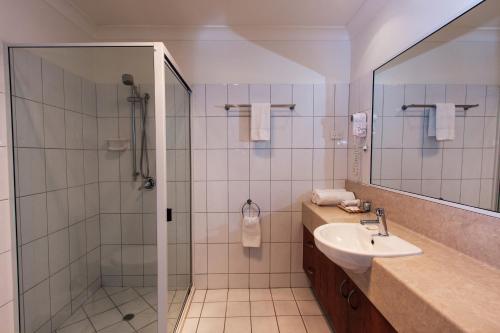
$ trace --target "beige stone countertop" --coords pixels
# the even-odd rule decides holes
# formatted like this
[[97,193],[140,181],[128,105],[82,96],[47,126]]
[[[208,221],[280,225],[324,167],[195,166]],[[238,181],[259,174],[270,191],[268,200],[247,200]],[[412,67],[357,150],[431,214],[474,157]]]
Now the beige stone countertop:
[[[372,269],[362,274],[345,271],[349,276],[393,326],[400,332],[500,332],[500,270],[494,268],[401,226],[391,220],[388,214],[388,231],[422,248],[422,255],[392,258],[373,258]],[[313,232],[315,228],[325,223],[346,222],[358,223],[361,218],[374,218],[375,214],[349,214],[336,207],[320,207],[308,202],[303,202],[303,223],[309,231]]]

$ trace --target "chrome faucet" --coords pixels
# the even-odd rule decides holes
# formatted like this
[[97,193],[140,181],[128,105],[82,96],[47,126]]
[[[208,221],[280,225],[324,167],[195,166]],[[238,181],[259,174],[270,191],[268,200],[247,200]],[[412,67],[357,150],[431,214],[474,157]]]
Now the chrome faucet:
[[381,236],[389,236],[388,229],[387,231],[387,226],[385,212],[383,208],[377,208],[376,211],[377,220],[360,220],[360,224],[364,225],[369,224],[377,224],[379,230],[378,235]]

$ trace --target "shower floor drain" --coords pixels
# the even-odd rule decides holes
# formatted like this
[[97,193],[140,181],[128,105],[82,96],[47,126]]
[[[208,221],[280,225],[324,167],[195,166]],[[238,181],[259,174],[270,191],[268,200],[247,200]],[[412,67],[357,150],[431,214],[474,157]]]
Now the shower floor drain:
[[130,313],[125,315],[124,314],[123,319],[124,321],[128,321],[132,320],[135,316],[134,314]]

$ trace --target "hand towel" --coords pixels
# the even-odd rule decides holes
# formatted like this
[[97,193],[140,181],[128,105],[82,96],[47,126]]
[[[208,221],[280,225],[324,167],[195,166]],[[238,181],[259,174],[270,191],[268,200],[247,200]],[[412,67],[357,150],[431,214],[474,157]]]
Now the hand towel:
[[455,139],[455,104],[451,103],[436,103],[435,119],[436,119],[435,126],[436,124],[436,140],[438,141],[451,140]]
[[270,141],[270,117],[271,107],[270,103],[251,103],[251,141]]
[[434,108],[430,108],[429,110],[428,117],[427,132],[427,136],[431,137],[435,137],[436,135],[436,109]]
[[353,192],[346,191],[345,189],[340,190],[336,189],[315,189],[313,192],[311,201],[317,205],[336,205],[340,203],[345,200],[354,200],[356,199]]
[[360,199],[356,199],[354,200],[343,200],[340,204],[344,207],[359,207],[361,203]]
[[353,130],[353,135],[357,137],[365,138],[367,134],[367,117],[366,113],[362,112],[358,113],[356,113],[352,115]]
[[261,237],[260,218],[257,216],[245,216],[242,220],[242,233],[241,238],[243,247],[260,247],[261,241]]

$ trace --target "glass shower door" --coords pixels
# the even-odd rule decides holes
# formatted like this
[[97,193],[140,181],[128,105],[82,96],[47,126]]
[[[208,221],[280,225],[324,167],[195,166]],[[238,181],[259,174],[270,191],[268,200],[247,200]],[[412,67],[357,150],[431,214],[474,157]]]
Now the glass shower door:
[[168,331],[173,332],[180,318],[184,304],[191,287],[191,205],[190,194],[191,188],[189,122],[189,91],[173,72],[167,63],[165,69],[166,135],[166,155],[167,210],[167,265],[168,273],[167,278],[168,312]]

